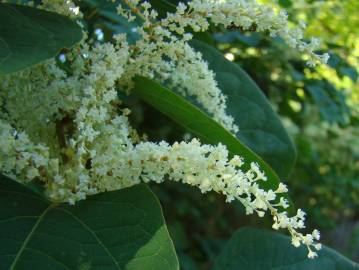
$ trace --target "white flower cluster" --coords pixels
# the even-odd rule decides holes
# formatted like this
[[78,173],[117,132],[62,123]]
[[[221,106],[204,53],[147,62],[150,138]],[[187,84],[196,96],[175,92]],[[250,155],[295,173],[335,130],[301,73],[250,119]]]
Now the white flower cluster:
[[[137,0],[125,0],[127,8],[119,4],[118,12],[132,22],[137,16],[143,19],[143,24],[135,30],[143,37],[132,48],[134,52],[133,57],[134,66],[129,71],[126,77],[130,80],[135,74],[140,74],[155,78],[167,83],[184,95],[193,96],[212,116],[215,120],[234,133],[238,133],[238,127],[234,123],[234,119],[226,113],[226,97],[218,87],[213,72],[209,70],[207,63],[202,59],[202,55],[191,48],[187,42],[192,39],[192,34],[187,32],[189,27],[195,32],[202,32],[208,30],[210,24],[221,25],[228,27],[234,26],[246,30],[254,28],[258,31],[267,32],[272,36],[280,35],[291,47],[298,49],[302,53],[310,54],[308,65],[313,66],[318,62],[324,63],[328,60],[329,54],[318,55],[314,52],[319,46],[319,40],[313,37],[310,43],[303,42],[303,25],[296,29],[288,26],[287,16],[284,11],[276,12],[268,5],[259,4],[255,1],[233,0],[222,1],[214,0],[193,0],[187,4],[179,3],[175,13],[168,13],[166,18],[158,20],[158,14],[148,2],[141,2]],[[132,84],[126,81],[126,86],[131,88]]]
[[[234,132],[239,129],[233,124],[233,118],[225,113],[225,97],[218,87],[213,74],[201,57],[186,42],[192,37],[183,30],[190,25],[196,32],[208,29],[209,20],[227,26],[233,23],[246,29],[255,23],[259,30],[269,30],[273,34],[284,34],[284,20],[251,1],[193,1],[186,5],[180,3],[175,14],[170,14],[160,22],[156,21],[157,13],[147,4],[133,0],[127,2],[131,8],[131,12],[119,6],[119,11],[131,20],[135,13],[145,19],[138,31],[143,37],[133,45],[127,44],[125,35],[114,36],[115,42],[92,45],[83,41],[65,56],[72,72],[67,74],[52,60],[19,73],[1,78],[0,105],[0,172],[24,182],[37,181],[45,186],[48,197],[53,201],[74,203],[96,193],[124,188],[143,182],[153,181],[159,183],[167,179],[199,187],[202,192],[214,191],[225,195],[227,201],[238,200],[243,204],[248,214],[256,213],[261,217],[268,211],[272,214],[274,222],[273,229],[286,228],[290,232],[295,246],[302,244],[308,246],[310,258],[316,256],[314,250],[320,249],[319,234],[316,230],[311,234],[304,235],[296,230],[304,228],[304,214],[300,209],[295,217],[288,217],[287,212],[278,210],[288,208],[288,202],[280,195],[288,191],[283,183],[275,190],[264,190],[259,186],[267,178],[256,163],[247,164],[249,169],[244,166],[245,160],[238,156],[230,157],[225,146],[220,144],[215,146],[201,144],[198,140],[173,144],[142,142],[136,132],[130,125],[127,117],[130,111],[122,106],[116,90],[118,85],[128,90],[133,87],[133,77],[139,75],[156,78],[177,88],[182,94],[193,96],[212,114],[215,119]],[[74,14],[77,9],[69,0],[67,10],[61,7],[61,12]],[[47,0],[45,8],[51,8],[51,3]],[[305,46],[297,40],[297,47]],[[53,9],[59,8],[57,0]]]
[[296,28],[290,28],[287,19],[287,13],[283,10],[276,12],[271,6],[257,3],[255,0],[226,0],[222,1],[214,0],[192,0],[187,5],[180,3],[175,14],[169,14],[167,18],[162,20],[161,24],[166,27],[178,33],[182,33],[186,26],[190,26],[195,31],[206,31],[211,23],[218,25],[222,25],[226,27],[231,27],[235,26],[244,30],[253,30],[261,32],[268,32],[272,37],[279,36],[290,46],[310,55],[312,59],[307,62],[310,66],[314,66],[317,61],[326,63],[329,57],[327,53],[319,55],[314,52],[320,45],[320,40],[312,37],[311,42],[307,43],[303,40],[303,31],[305,28],[305,23]]
[[147,2],[139,4],[140,0],[125,0],[124,2],[131,7],[130,12],[121,6],[119,6],[119,12],[130,19],[134,19],[133,13],[134,11],[145,20],[144,28],[162,32],[168,37],[170,32],[179,35],[188,35],[186,32],[187,27],[191,27],[196,32],[202,32],[208,30],[211,23],[215,25],[222,25],[227,28],[230,27],[236,27],[245,30],[253,30],[261,32],[268,32],[272,37],[279,36],[285,40],[288,45],[299,50],[300,52],[310,54],[311,60],[307,63],[312,67],[318,62],[326,63],[329,57],[327,53],[319,55],[314,52],[320,45],[320,40],[313,37],[309,43],[305,42],[303,31],[306,27],[303,22],[296,28],[291,28],[288,23],[287,14],[284,10],[276,11],[269,5],[261,4],[254,0],[194,0],[190,1],[186,4],[180,2],[175,13],[168,13],[165,18],[157,22],[157,12],[151,9],[151,5]]
[[14,178],[27,182],[37,178],[41,178],[41,180],[46,181],[47,177],[47,172],[56,172],[58,169],[58,160],[50,158],[48,147],[41,144],[36,144],[32,143],[29,137],[26,133],[22,132],[17,133],[6,121],[0,120],[0,171]]

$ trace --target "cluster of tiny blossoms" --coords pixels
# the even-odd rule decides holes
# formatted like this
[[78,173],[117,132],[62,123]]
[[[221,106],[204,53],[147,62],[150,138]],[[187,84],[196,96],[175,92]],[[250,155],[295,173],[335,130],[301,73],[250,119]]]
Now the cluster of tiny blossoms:
[[[305,244],[308,248],[308,256],[312,258],[316,256],[315,250],[320,250],[319,233],[316,229],[310,234],[303,234],[298,231],[304,228],[304,213],[301,209],[291,218],[287,214],[288,203],[282,196],[288,189],[281,183],[276,190],[264,190],[259,186],[268,179],[256,163],[247,164],[239,155],[231,157],[224,145],[205,145],[196,140],[172,144],[143,142],[128,121],[129,109],[123,108],[116,90],[119,86],[123,89],[131,90],[135,75],[148,76],[170,85],[184,95],[194,96],[215,119],[233,132],[238,131],[231,116],[226,114],[226,98],[218,87],[214,75],[200,54],[194,51],[187,43],[193,37],[183,30],[189,26],[195,31],[206,31],[210,23],[236,26],[247,29],[255,25],[258,30],[280,35],[291,45],[312,55],[314,59],[322,60],[326,58],[313,53],[314,45],[301,42],[301,31],[287,28],[285,14],[275,13],[270,9],[253,1],[203,1],[195,0],[186,4],[179,3],[176,12],[161,20],[157,20],[157,13],[147,2],[126,1],[127,7],[118,7],[119,12],[130,20],[139,15],[144,20],[137,30],[141,37],[135,44],[129,45],[125,35],[116,35],[112,43],[93,44],[84,40],[67,54],[65,58],[72,72],[67,74],[53,60],[18,73],[1,78],[0,93],[0,172],[22,182],[35,181],[45,186],[47,196],[53,201],[74,203],[92,194],[124,188],[143,182],[162,182],[166,179],[197,186],[203,193],[213,191],[223,194],[228,202],[238,200],[244,205],[247,214],[255,213],[261,217],[268,211],[273,217],[273,229],[287,229],[292,236],[293,245]],[[64,6],[62,0],[52,1],[46,0],[42,8],[51,9],[75,18],[82,15],[76,6],[68,0]]]
[[[133,52],[133,65],[126,75],[129,81],[136,74],[144,74],[166,83],[183,94],[195,97],[200,104],[210,113],[215,120],[234,133],[238,133],[238,128],[234,121],[233,117],[226,113],[226,97],[218,87],[214,73],[208,69],[208,64],[202,59],[202,55],[187,45],[194,35],[185,31],[190,28],[195,32],[203,32],[209,29],[210,23],[227,27],[236,27],[246,30],[254,28],[258,31],[267,32],[272,36],[280,36],[292,47],[311,56],[308,65],[313,66],[318,62],[325,63],[328,59],[328,54],[319,55],[314,52],[319,47],[319,40],[313,37],[310,43],[303,42],[303,33],[304,25],[298,28],[292,28],[288,27],[287,14],[283,11],[275,12],[270,6],[259,4],[255,1],[233,0],[222,1],[214,0],[194,0],[185,4],[180,2],[177,7],[176,12],[167,14],[166,18],[158,19],[158,14],[148,2],[141,2],[137,0],[124,0],[125,6],[119,5],[118,11],[130,21],[136,20],[136,16],[143,20],[143,24],[136,29],[142,38],[132,46]],[[124,82],[127,87],[131,87],[132,83]],[[164,62],[164,58],[169,59]]]

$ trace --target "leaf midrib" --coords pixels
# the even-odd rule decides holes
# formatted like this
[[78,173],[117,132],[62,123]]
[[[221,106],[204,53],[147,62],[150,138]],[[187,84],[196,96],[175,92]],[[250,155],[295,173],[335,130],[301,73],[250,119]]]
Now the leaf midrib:
[[33,226],[31,230],[25,239],[18,252],[13,262],[10,267],[10,270],[15,270],[15,267],[20,258],[24,251],[26,247],[29,242],[40,224],[45,216],[48,212],[50,210],[56,205],[54,204],[50,204],[43,212]]
[[[20,259],[29,242],[46,215],[51,209],[57,206],[56,204],[50,204],[42,213],[40,216],[35,216],[38,217],[38,218],[21,246],[14,260],[9,269],[10,270],[15,270],[16,265]],[[111,259],[115,265],[117,269],[121,270],[121,267],[108,249],[102,242],[94,232],[83,222],[76,216],[70,212],[64,209],[60,208],[57,209],[60,210],[69,215],[72,217],[84,227],[87,231],[91,233],[96,240],[105,251]]]

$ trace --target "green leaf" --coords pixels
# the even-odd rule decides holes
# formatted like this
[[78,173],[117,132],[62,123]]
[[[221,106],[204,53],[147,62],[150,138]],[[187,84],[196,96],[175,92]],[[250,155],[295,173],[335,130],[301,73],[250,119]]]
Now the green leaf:
[[309,80],[305,88],[309,93],[313,99],[318,108],[321,115],[324,120],[330,123],[337,123],[345,124],[349,121],[350,109],[346,103],[345,98],[342,92],[338,90],[328,82],[324,80]]
[[200,41],[195,40],[191,42],[191,46],[202,53],[204,58],[209,64],[209,68],[215,72],[217,82],[219,87],[228,98],[227,105],[228,108],[227,113],[235,118],[235,123],[239,126],[239,131],[236,135],[243,143],[260,156],[272,167],[281,178],[287,177],[292,170],[296,159],[296,152],[295,147],[281,123],[278,117],[271,107],[267,99],[259,88],[240,66],[225,59],[221,53],[214,48]]
[[172,13],[176,12],[176,5],[173,4],[165,0],[151,0],[148,2],[150,2],[152,6],[158,13],[160,18],[162,18],[166,17],[167,13]]
[[286,8],[290,8],[293,4],[291,0],[279,0],[278,2],[281,7]]
[[324,247],[318,253],[318,257],[314,259],[307,259],[307,247],[296,248],[291,245],[291,241],[289,237],[276,233],[257,229],[245,228],[236,232],[229,241],[223,251],[219,256],[213,270],[294,270],[358,270],[359,266],[341,255],[330,248]]
[[280,180],[274,171],[258,156],[243,144],[235,137],[218,123],[206,114],[182,97],[170,90],[147,78],[141,77],[137,77],[135,80],[136,83],[134,91],[137,94],[146,102],[185,128],[190,132],[200,138],[205,142],[214,145],[221,143],[226,145],[229,152],[233,155],[238,155],[243,157],[248,165],[251,162],[257,162],[265,173],[268,179],[266,182],[260,181],[260,186],[266,190],[271,189],[275,190],[278,186]]
[[179,269],[178,263],[174,248],[166,227],[158,200],[146,185],[139,185],[118,191],[105,193],[93,196],[72,206],[65,204],[51,204],[16,182],[0,176],[0,269],[15,269],[19,270],[38,269],[64,270],[69,269],[89,269],[93,270],[102,269],[154,269]]
[[66,17],[55,13],[26,6],[10,4],[0,4],[0,75],[15,72],[53,57],[63,48],[69,48],[82,39],[82,33],[81,29],[77,24]]
[[350,78],[353,82],[357,82],[359,75],[359,74],[356,68],[349,66],[339,67],[338,73],[342,76],[346,76]]
[[246,33],[242,33],[239,31],[225,31],[227,32],[220,33],[216,33],[213,35],[215,40],[220,43],[232,43],[236,41],[238,41],[243,44],[247,46],[253,47],[257,47],[259,45],[263,38],[260,33],[254,32]]

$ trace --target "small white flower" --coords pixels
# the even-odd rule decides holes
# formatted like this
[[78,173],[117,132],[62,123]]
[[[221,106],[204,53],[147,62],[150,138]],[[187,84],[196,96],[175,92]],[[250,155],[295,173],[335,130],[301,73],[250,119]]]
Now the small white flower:
[[320,233],[316,228],[314,231],[313,229],[312,235],[315,240],[320,240]]
[[308,254],[308,258],[312,259],[318,256],[316,252],[315,252],[310,249],[309,248]]
[[276,191],[274,192],[277,193],[284,193],[288,192],[287,186],[285,184],[281,183],[279,183],[279,185]]

